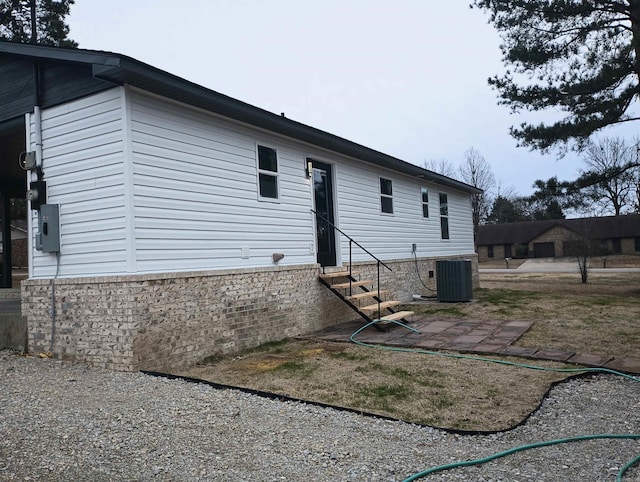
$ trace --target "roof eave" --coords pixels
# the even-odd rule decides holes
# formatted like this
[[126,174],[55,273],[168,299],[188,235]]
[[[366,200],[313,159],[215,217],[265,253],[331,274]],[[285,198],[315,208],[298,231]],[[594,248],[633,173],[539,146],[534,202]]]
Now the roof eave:
[[457,180],[439,174],[332,134],[273,113],[232,98],[126,56],[108,52],[64,48],[6,42],[0,42],[0,53],[4,53],[37,59],[84,63],[92,65],[92,71],[95,78],[119,85],[127,84],[210,111],[229,118],[314,145],[391,170],[471,194],[481,194],[482,190]]
[[44,60],[52,60],[90,64],[105,65],[118,65],[122,56],[107,52],[94,51],[81,49],[63,48],[59,47],[18,43],[0,40],[0,53],[4,53],[28,58]]
[[187,103],[233,119],[315,145],[392,170],[399,171],[405,174],[473,194],[483,193],[481,189],[436,173],[335,135],[270,112],[193,83],[169,73],[130,59],[125,59],[119,66],[97,65],[93,70],[96,78],[120,84],[127,84]]

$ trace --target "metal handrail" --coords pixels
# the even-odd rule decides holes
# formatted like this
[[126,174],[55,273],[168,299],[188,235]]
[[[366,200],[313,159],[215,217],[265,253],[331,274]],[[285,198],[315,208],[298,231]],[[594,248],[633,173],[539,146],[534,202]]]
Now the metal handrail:
[[[361,249],[370,256],[377,261],[377,283],[378,295],[376,296],[378,307],[378,320],[381,316],[380,279],[380,264],[390,271],[394,271],[391,268],[347,234],[323,216],[317,213],[314,209],[310,210],[315,214],[317,218],[320,218],[337,231],[346,237],[349,241],[349,296],[352,296],[352,283],[353,279],[352,272],[352,244],[356,244]],[[323,274],[324,272],[324,266],[323,268]]]
[[[393,272],[393,270],[369,251],[361,245],[351,237],[335,225],[330,221],[321,215],[318,214],[314,209],[309,210],[314,213],[318,217],[325,221],[328,224],[347,238],[351,242],[355,244],[359,247],[366,253],[387,269]],[[351,258],[350,263],[351,265]]]

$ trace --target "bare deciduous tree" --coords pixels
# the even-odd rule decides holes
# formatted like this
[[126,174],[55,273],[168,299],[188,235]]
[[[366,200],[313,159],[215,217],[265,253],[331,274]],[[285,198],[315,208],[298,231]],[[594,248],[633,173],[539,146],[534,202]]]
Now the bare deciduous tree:
[[638,214],[640,214],[640,168],[636,168],[635,174],[634,187],[635,191],[634,208],[634,212]]
[[616,215],[620,215],[624,209],[632,207],[635,185],[636,169],[628,169],[627,166],[631,165],[637,160],[636,143],[631,144],[618,137],[613,138],[605,138],[598,141],[589,143],[586,150],[584,161],[587,169],[582,171],[577,183],[587,183],[591,180],[596,182],[584,188],[584,194],[595,204],[606,212],[612,212]]
[[488,217],[492,206],[493,191],[496,185],[496,181],[490,165],[482,155],[472,147],[468,150],[464,152],[464,163],[459,167],[459,171],[461,180],[484,191],[480,194],[476,194],[472,195],[472,209],[474,229],[474,238],[477,233],[478,225]]
[[608,254],[608,250],[606,244],[601,240],[595,238],[594,233],[594,217],[581,219],[579,228],[573,233],[565,247],[564,253],[566,256],[575,257],[577,261],[582,283],[587,284],[591,258],[598,256],[604,256]]
[[457,171],[455,166],[449,160],[444,158],[438,159],[431,159],[424,162],[424,168],[434,172],[448,177],[455,178],[457,177]]

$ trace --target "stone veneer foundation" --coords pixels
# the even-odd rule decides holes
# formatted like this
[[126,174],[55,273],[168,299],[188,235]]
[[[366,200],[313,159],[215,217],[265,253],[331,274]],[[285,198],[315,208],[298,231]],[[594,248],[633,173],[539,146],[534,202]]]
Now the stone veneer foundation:
[[[22,284],[22,313],[28,320],[29,352],[49,352],[53,333],[53,355],[111,369],[127,371],[145,370],[166,371],[196,363],[209,355],[234,353],[268,342],[315,331],[339,322],[351,320],[358,316],[318,282],[318,265],[303,265],[265,268],[199,272],[71,278],[39,280],[25,280]],[[413,260],[387,261],[394,272],[381,268],[381,286],[392,291],[394,299],[409,301],[414,293],[428,294],[419,281]],[[435,271],[435,259],[418,259],[422,277],[426,284],[435,288],[435,279],[428,280],[428,270]],[[375,264],[359,262],[356,268],[365,276],[375,275]],[[474,287],[477,284],[477,259],[473,258]],[[55,293],[55,320],[52,314],[52,285]]]

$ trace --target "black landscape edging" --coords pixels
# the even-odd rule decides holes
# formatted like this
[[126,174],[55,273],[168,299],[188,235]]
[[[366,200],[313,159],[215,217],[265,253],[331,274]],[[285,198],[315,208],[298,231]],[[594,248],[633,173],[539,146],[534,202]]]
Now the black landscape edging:
[[166,378],[172,380],[181,380],[192,383],[204,384],[216,389],[225,390],[234,390],[268,399],[285,402],[294,402],[351,413],[367,417],[390,421],[399,422],[434,429],[440,430],[447,433],[468,436],[478,436],[495,434],[508,432],[525,424],[533,414],[538,411],[551,390],[559,385],[575,379],[582,378],[593,377],[600,374],[589,372],[576,374],[550,384],[549,388],[544,394],[538,406],[519,422],[517,424],[505,429],[484,431],[480,430],[465,430],[431,426],[431,425],[408,421],[392,417],[359,410],[347,407],[327,404],[322,402],[312,401],[264,391],[229,385],[222,384],[201,379],[159,372],[141,370],[141,373],[152,376]]

